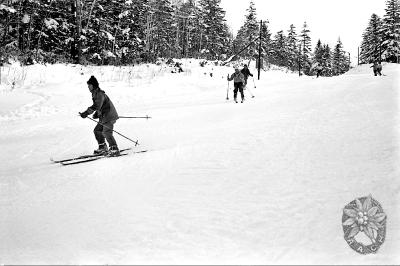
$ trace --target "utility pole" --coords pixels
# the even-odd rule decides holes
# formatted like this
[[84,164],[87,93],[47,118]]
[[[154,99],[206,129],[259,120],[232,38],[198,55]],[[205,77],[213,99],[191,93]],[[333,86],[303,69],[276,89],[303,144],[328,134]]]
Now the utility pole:
[[357,60],[357,65],[360,65],[360,59],[359,61],[360,51],[360,47],[358,47],[358,51]]
[[262,20],[260,20],[260,28],[259,43],[259,47],[258,64],[258,80],[260,80],[260,76],[261,64],[261,55],[262,39]]

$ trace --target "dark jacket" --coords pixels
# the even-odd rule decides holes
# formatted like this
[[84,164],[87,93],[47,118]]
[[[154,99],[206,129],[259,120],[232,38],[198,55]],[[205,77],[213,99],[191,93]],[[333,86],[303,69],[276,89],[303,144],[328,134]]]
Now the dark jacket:
[[375,71],[380,70],[378,71],[382,70],[382,65],[379,63],[375,63],[370,67],[374,69],[372,70]]
[[253,73],[252,75],[247,67],[247,69],[243,68],[241,71],[242,75],[243,74],[245,79],[247,80],[248,78],[248,76],[253,76]]
[[105,123],[118,119],[118,114],[112,102],[102,89],[96,89],[92,91],[92,95],[93,105],[89,107],[86,111],[89,113],[87,114],[92,114],[93,112],[97,112],[97,115],[100,120],[100,122]]

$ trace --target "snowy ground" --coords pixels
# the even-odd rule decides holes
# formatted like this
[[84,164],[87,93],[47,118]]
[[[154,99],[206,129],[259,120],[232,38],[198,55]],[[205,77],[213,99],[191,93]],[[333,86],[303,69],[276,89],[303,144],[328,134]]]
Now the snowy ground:
[[[161,66],[145,65],[128,68],[104,67],[46,66],[32,66],[25,68],[2,68],[2,81],[0,88],[0,264],[400,264],[400,234],[399,125],[399,65],[389,64],[383,66],[386,76],[374,77],[369,66],[361,66],[340,77],[313,79],[279,71],[262,72],[260,81],[249,80],[249,87],[255,98],[248,96],[244,104],[236,103],[225,100],[227,86],[226,75],[232,72],[232,68],[209,66],[202,68],[194,61],[184,63],[185,73],[173,74]],[[85,81],[93,74],[97,76],[101,86],[114,102],[120,115],[151,115],[151,121],[120,119],[114,129],[142,143],[136,150],[149,149],[147,153],[107,159],[74,166],[61,166],[50,162],[49,158],[62,158],[91,152],[96,146],[92,131],[94,123],[76,115],[92,103]],[[353,200],[370,194],[379,201],[388,217],[386,240],[377,254],[363,256],[350,249],[343,237],[341,221],[344,206]],[[116,136],[121,148],[131,146],[128,140]]]

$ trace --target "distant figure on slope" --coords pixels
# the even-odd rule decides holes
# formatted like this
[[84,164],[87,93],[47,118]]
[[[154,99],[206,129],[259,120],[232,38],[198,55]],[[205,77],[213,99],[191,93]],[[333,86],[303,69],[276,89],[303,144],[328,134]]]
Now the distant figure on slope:
[[377,76],[379,74],[381,76],[382,67],[381,63],[379,63],[375,61],[373,65],[374,66],[370,66],[373,68],[374,75]]
[[241,102],[243,103],[244,100],[243,85],[245,81],[244,75],[240,72],[238,67],[235,67],[235,71],[229,78],[229,74],[227,78],[229,82],[230,81],[234,80],[234,100],[237,104],[237,94],[238,90],[240,91],[241,95]]
[[253,74],[251,74],[246,64],[245,64],[242,70],[241,71],[241,72],[244,76],[244,88],[247,84],[248,76],[252,76],[253,78]]
[[318,79],[319,75],[320,77],[323,69],[322,66],[318,64],[315,69],[316,71],[317,77]]
[[[113,136],[113,127],[115,123],[118,118],[118,114],[113,104],[109,98],[104,91],[99,88],[99,84],[97,80],[93,75],[87,82],[89,90],[92,95],[93,105],[87,108],[87,110],[79,114],[82,118],[86,118],[86,117],[94,112],[93,119],[99,118],[99,122],[94,129],[94,134],[99,146],[97,150],[94,151],[94,154],[107,154],[107,153],[111,156],[115,156],[119,155],[119,150],[116,141]],[[109,143],[110,150],[108,150],[105,140]]]

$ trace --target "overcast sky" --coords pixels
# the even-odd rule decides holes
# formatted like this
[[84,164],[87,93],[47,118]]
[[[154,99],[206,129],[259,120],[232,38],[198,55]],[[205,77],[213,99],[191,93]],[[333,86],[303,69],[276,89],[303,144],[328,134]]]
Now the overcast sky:
[[[333,48],[339,37],[344,45],[344,50],[351,53],[352,63],[357,63],[357,48],[361,43],[363,32],[368,25],[369,20],[372,14],[375,13],[382,18],[384,14],[386,5],[384,0],[283,0],[253,0],[255,4],[258,20],[268,20],[271,33],[273,37],[277,31],[282,30],[287,34],[290,24],[294,24],[299,35],[305,20],[307,22],[312,42],[312,51],[314,51],[315,45],[318,39],[321,39],[322,43],[327,43]],[[221,6],[226,12],[226,21],[236,35],[238,29],[243,25],[249,4],[251,0],[221,0]]]

